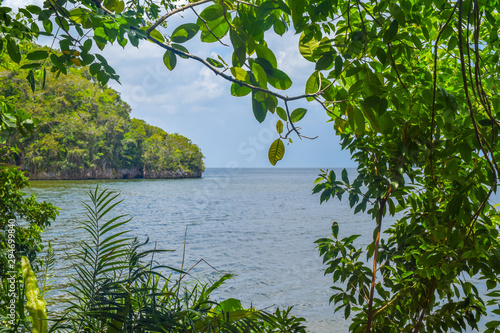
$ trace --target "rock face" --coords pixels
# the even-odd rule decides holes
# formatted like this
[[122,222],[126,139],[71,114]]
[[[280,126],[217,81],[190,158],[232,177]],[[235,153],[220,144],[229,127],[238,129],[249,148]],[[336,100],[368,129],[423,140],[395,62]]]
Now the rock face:
[[45,171],[34,173],[30,173],[28,172],[30,180],[75,180],[98,179],[135,179],[139,178],[154,179],[165,179],[188,178],[199,178],[202,176],[202,172],[193,173],[180,170],[170,171],[172,170],[155,171],[141,170],[136,168],[126,169],[121,169],[101,168],[99,169],[94,169],[80,170],[72,172],[45,172]]

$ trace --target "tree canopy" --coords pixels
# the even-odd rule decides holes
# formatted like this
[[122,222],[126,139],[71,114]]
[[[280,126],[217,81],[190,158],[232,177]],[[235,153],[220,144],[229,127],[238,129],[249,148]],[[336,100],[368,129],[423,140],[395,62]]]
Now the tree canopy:
[[[342,0],[204,0],[186,3],[107,0],[46,0],[43,8],[27,6],[14,18],[6,7],[1,10],[3,37],[2,47],[17,64],[26,58],[38,61],[24,68],[30,70],[27,78],[33,88],[37,74],[43,79],[46,70],[66,74],[68,65],[86,66],[102,85],[118,76],[92,46],[102,49],[110,43],[139,45],[140,40],[149,40],[165,50],[163,60],[168,70],[173,70],[178,60],[185,58],[202,63],[221,78],[232,82],[231,93],[235,96],[251,95],[253,112],[258,122],[272,116],[277,122],[277,140],[270,146],[269,157],[272,165],[283,158],[286,140],[293,134],[302,137],[297,124],[309,111],[293,107],[294,100],[305,99],[314,102],[308,109],[323,110],[329,115],[343,146],[359,164],[356,179],[349,179],[347,173],[324,172],[313,191],[321,194],[321,201],[346,197],[355,213],[367,212],[374,225],[374,239],[367,249],[358,249],[353,244],[356,235],[339,239],[340,220],[332,225],[332,237],[318,240],[318,245],[335,283],[332,302],[352,320],[351,330],[357,332],[438,332],[476,328],[481,318],[492,312],[500,315],[497,284],[500,267],[500,251],[498,235],[498,215],[492,203],[500,172],[498,164],[499,97],[496,93],[498,81],[500,2],[484,0],[366,1]],[[301,35],[298,47],[303,57],[316,66],[305,86],[303,96],[287,96],[292,80],[278,66],[269,35],[284,35],[288,31]],[[57,34],[61,54],[54,51],[22,55],[17,46],[19,37]],[[205,43],[218,43],[231,50],[230,58],[191,54],[187,49],[195,36]],[[170,29],[169,19],[188,10],[195,11],[197,20]],[[397,221],[382,232],[385,216],[397,214]],[[486,324],[488,332],[496,331],[500,321],[492,320]],[[481,282],[488,293],[488,299],[476,289]],[[368,266],[361,254],[366,254],[373,264]]]

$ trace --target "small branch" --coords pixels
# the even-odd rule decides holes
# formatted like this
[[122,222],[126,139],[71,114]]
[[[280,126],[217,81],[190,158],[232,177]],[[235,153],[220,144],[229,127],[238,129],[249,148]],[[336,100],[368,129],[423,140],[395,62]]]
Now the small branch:
[[411,95],[411,93],[403,82],[401,78],[395,62],[392,53],[392,44],[390,43],[387,44],[388,48],[389,54],[391,61],[393,67],[397,75],[397,77],[400,83],[404,89],[405,90]]
[[[192,10],[195,14],[204,24],[207,29],[211,34],[211,35],[215,38],[224,46],[229,47],[229,45],[222,42],[220,38],[216,36],[213,32],[208,26],[208,25],[207,21],[200,16],[194,9],[195,8],[191,7]],[[225,17],[225,12],[224,15]],[[227,19],[226,20],[227,22]],[[228,23],[229,25],[229,22]]]
[[255,7],[256,8],[258,8],[258,5],[243,1],[239,0],[234,0],[234,2],[241,4],[242,4]]
[[177,8],[169,12],[163,16],[157,21],[147,30],[146,29],[146,34],[148,34],[155,29],[162,23],[171,16],[190,8],[209,2],[214,1],[212,0],[201,0],[196,2],[187,4],[187,5]]
[[433,89],[432,110],[431,117],[430,140],[430,149],[429,160],[430,164],[431,180],[434,180],[434,167],[433,158],[434,148],[433,144],[434,140],[435,115],[436,98],[437,84],[437,69],[438,47],[438,43],[442,34],[444,30],[448,25],[452,18],[457,6],[455,6],[452,12],[437,36],[436,41],[434,47],[434,59],[433,82]]
[[373,265],[372,274],[372,278],[370,290],[370,294],[368,306],[367,319],[368,320],[367,325],[366,332],[369,333],[371,332],[372,322],[374,316],[373,313],[373,302],[375,287],[377,268],[378,254],[382,223],[383,213],[386,204],[390,194],[392,190],[392,184],[387,191],[385,195],[380,201],[380,205],[378,210],[377,223],[378,221],[377,229],[377,233],[375,241],[375,246],[373,258],[374,258]]
[[294,125],[291,119],[291,116],[289,110],[288,104],[287,102],[289,101],[284,101],[285,105],[285,108],[287,115],[288,120],[289,118],[289,122],[291,126],[293,131],[301,138],[301,136],[299,132]]

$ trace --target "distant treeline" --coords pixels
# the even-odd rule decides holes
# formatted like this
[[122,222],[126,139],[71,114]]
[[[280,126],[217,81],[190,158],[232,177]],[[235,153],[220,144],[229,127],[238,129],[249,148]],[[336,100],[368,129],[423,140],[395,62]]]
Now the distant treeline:
[[[33,94],[27,78],[28,70],[19,68],[24,64],[14,64],[4,52],[0,57],[0,93],[19,108],[30,114],[35,121],[35,131],[26,138],[16,137],[19,153],[13,159],[17,165],[28,171],[32,179],[77,179],[100,178],[162,178],[199,177],[204,169],[203,156],[199,148],[188,139],[178,134],[169,134],[157,127],[149,125],[142,120],[130,118],[131,107],[122,100],[118,92],[106,86],[100,85],[94,81],[87,68],[77,67],[71,68],[67,75],[56,78],[54,74],[47,73],[44,87],[38,86]],[[23,51],[27,53],[36,48],[44,50],[38,46],[26,45]],[[42,72],[36,83],[41,86],[43,82]]]

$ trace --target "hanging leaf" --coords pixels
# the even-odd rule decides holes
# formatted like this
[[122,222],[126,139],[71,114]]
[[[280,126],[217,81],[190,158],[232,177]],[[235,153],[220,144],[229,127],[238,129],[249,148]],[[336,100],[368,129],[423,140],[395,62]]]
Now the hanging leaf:
[[303,108],[297,108],[292,112],[290,117],[292,122],[294,123],[297,122],[303,118],[307,112],[307,109]]
[[166,67],[171,71],[175,68],[176,64],[177,61],[176,56],[171,50],[167,50],[164,54],[163,59],[163,61]]
[[273,25],[273,30],[274,28],[275,33],[281,36],[286,32],[287,28],[284,22],[280,20],[276,20]]
[[274,166],[275,166],[277,162],[283,158],[285,152],[285,148],[284,143],[280,140],[282,139],[276,139],[271,145],[269,149],[268,156],[270,163]]
[[314,62],[315,61],[315,57],[313,55],[314,52],[319,45],[319,41],[312,37],[308,37],[303,33],[301,38],[299,42],[299,51],[301,54],[306,60]]
[[245,96],[249,94],[252,90],[251,88],[244,86],[240,85],[237,83],[232,83],[231,88],[231,95],[238,97]]
[[343,60],[341,56],[339,55],[338,54],[335,60],[335,76],[337,77],[341,74],[343,67]]
[[265,103],[263,102],[258,101],[255,96],[255,92],[252,92],[252,107],[255,118],[261,123],[264,121],[267,113],[267,110],[265,106]]
[[259,84],[259,86],[263,88],[267,88],[267,76],[265,71],[264,70],[258,63],[254,62],[252,65],[252,73],[254,74],[255,78]]
[[279,121],[276,124],[276,129],[279,134],[283,133],[283,122],[281,120],[277,120]]
[[28,76],[27,74],[27,79],[29,83],[31,89],[34,94],[35,90],[35,80],[33,70],[30,70]]
[[389,42],[393,40],[396,36],[398,31],[398,22],[397,20],[393,20],[390,25],[388,29],[384,35],[384,42],[388,43]]
[[8,39],[7,46],[7,50],[10,57],[15,63],[19,63],[21,59],[21,56],[18,45],[16,44],[14,40],[10,39]]
[[286,122],[288,121],[288,118],[286,112],[283,108],[279,107],[277,107],[276,110],[276,112],[281,119]]

